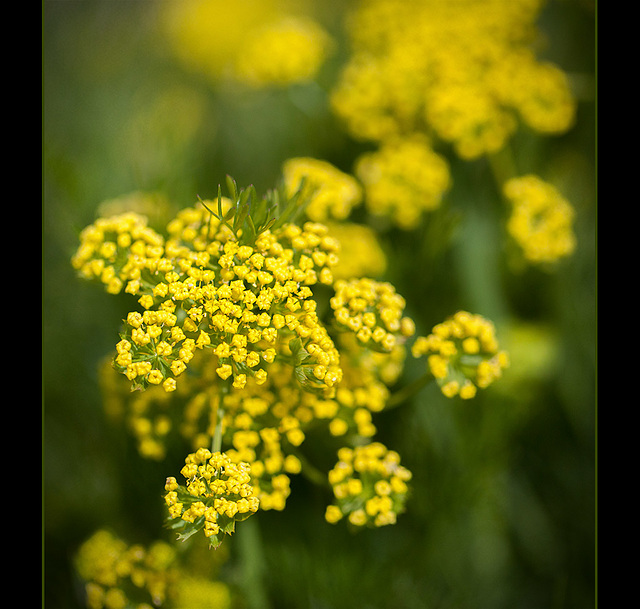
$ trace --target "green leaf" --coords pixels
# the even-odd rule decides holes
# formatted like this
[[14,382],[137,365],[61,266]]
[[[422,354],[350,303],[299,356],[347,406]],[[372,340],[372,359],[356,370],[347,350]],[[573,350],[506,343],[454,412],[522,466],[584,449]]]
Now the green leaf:
[[222,543],[222,538],[221,538],[217,535],[211,535],[209,538],[209,543],[211,548],[213,549],[217,549]]
[[241,195],[236,207],[237,211],[234,218],[233,228],[236,232],[240,229],[242,229],[246,219],[249,214],[251,206],[249,200],[251,196],[252,199],[255,192],[253,186],[248,189],[242,191]]
[[238,197],[237,196],[237,185],[234,179],[229,175],[227,175],[226,178],[227,188],[230,194],[230,198],[234,201],[236,201]]
[[296,366],[294,369],[294,375],[297,381],[304,390],[310,393],[321,395],[324,391],[326,387],[323,385],[318,383],[312,372],[309,369],[302,366]]

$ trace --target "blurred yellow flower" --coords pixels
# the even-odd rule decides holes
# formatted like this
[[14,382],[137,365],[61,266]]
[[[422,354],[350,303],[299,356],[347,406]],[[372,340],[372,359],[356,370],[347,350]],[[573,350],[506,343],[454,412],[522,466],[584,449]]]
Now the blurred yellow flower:
[[504,186],[503,191],[511,206],[510,215],[507,222],[507,231],[521,249],[526,260],[535,264],[552,263],[571,254],[576,246],[576,239],[573,231],[574,209],[555,187],[533,174],[510,179]]
[[314,78],[325,60],[331,46],[331,37],[314,18],[309,4],[284,0],[235,0],[231,2],[220,0],[182,0],[161,3],[160,16],[170,49],[188,69],[206,76],[214,83],[229,79],[259,87],[270,86],[285,86]]
[[518,128],[518,120],[542,134],[561,133],[573,126],[575,102],[566,76],[557,66],[538,60],[530,49],[536,35],[536,20],[542,4],[541,0],[479,0],[404,2],[396,0],[364,0],[357,5],[347,25],[351,41],[351,54],[331,94],[332,108],[351,134],[358,138],[380,142],[391,137],[419,131],[432,134],[450,145],[461,158],[468,160],[499,151]]
[[401,228],[406,230],[414,228],[420,224],[424,213],[438,208],[451,182],[448,164],[444,157],[435,152],[424,137],[418,135],[385,141],[377,150],[363,154],[356,160],[355,173],[364,185],[366,207],[373,215],[386,217]]

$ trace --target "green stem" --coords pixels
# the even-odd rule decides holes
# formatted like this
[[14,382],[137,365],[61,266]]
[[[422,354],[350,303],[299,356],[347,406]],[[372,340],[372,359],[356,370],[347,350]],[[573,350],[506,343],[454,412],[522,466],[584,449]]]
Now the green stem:
[[385,407],[385,410],[399,406],[407,400],[415,395],[434,378],[427,372],[420,377],[410,383],[390,396]]
[[217,420],[214,434],[212,442],[212,453],[221,452],[222,442],[222,425],[224,414],[224,410],[221,405],[218,405],[217,412]]
[[322,472],[311,463],[304,455],[295,450],[291,453],[301,461],[301,472],[308,480],[321,487],[330,487],[328,482],[327,475]]
[[219,399],[216,410],[216,425],[212,442],[212,453],[221,452],[222,451],[222,438],[224,413],[224,397],[228,391],[227,385],[223,385],[220,392]]
[[509,146],[505,145],[502,149],[488,156],[488,160],[498,187],[501,188],[504,183],[509,179],[517,175],[517,170],[511,150]]
[[265,560],[259,526],[256,514],[242,522],[237,534],[238,547],[242,566],[243,588],[247,604],[249,609],[269,609],[270,605],[264,583],[265,571]]

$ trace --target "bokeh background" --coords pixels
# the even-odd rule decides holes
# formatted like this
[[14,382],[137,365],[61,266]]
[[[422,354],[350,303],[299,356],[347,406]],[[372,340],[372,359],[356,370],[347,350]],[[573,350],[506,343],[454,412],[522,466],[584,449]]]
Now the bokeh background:
[[[556,609],[593,607],[595,600],[595,246],[595,3],[587,0],[550,0],[537,22],[546,39],[545,54],[579,82],[577,123],[560,137],[521,136],[513,142],[533,169],[551,167],[576,211],[577,250],[550,273],[532,268],[514,270],[503,258],[503,214],[487,162],[450,160],[455,187],[448,197],[462,218],[446,248],[434,253],[423,248],[426,232],[389,229],[383,236],[389,263],[386,276],[405,297],[420,329],[427,329],[461,307],[494,319],[513,365],[504,378],[470,403],[443,398],[435,386],[426,387],[406,406],[377,416],[380,439],[398,451],[414,476],[412,499],[397,525],[356,534],[323,521],[326,496],[303,479],[296,480],[285,512],[261,513],[255,533],[261,537],[262,556],[257,556],[270,608]],[[101,288],[78,281],[70,264],[80,229],[93,221],[102,203],[134,192],[157,198],[158,209],[174,211],[215,194],[227,174],[263,192],[277,182],[283,161],[296,155],[325,159],[347,172],[366,145],[351,138],[331,111],[327,95],[348,52],[343,19],[352,2],[311,3],[314,13],[335,39],[333,52],[314,81],[278,89],[251,89],[209,79],[182,64],[171,49],[158,19],[160,1],[44,1],[43,14],[43,602],[48,609],[82,608],[82,588],[72,566],[79,545],[97,529],[107,525],[142,543],[165,535],[161,494],[165,477],[180,468],[174,460],[155,462],[140,459],[132,438],[105,418],[98,383],[98,366],[112,351],[120,324],[130,309],[129,296],[108,296]],[[228,575],[234,586],[244,587],[233,567],[236,558],[232,547]],[[420,372],[410,362],[404,377],[414,378]],[[436,218],[423,230],[440,231]],[[220,33],[232,27],[221,17]]]

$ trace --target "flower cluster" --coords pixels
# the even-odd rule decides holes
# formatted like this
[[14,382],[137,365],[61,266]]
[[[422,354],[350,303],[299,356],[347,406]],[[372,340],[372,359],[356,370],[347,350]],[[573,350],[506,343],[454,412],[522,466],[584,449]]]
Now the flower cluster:
[[172,545],[158,540],[148,547],[138,544],[130,545],[109,531],[99,530],[83,543],[76,556],[76,570],[85,583],[86,602],[89,609],[123,609],[128,606],[140,609],[163,606],[172,593],[172,589],[177,580],[176,553]]
[[340,280],[335,282],[335,294],[330,301],[336,321],[340,326],[354,333],[361,344],[373,349],[388,352],[392,351],[397,343],[413,335],[415,328],[413,321],[404,315],[405,301],[388,282],[382,282],[367,278]]
[[401,228],[408,230],[419,226],[423,213],[437,209],[440,205],[444,194],[450,186],[450,175],[448,163],[443,157],[434,151],[425,138],[419,135],[386,141],[376,150],[362,155],[356,161],[355,172],[365,187],[365,202],[368,209],[374,216],[388,217]]
[[399,3],[392,0],[372,0],[359,4],[349,22],[352,50],[331,98],[334,110],[355,137],[377,142],[419,131],[434,134],[441,141],[451,145],[462,159],[473,159],[500,150],[517,129],[519,121],[544,134],[562,133],[573,124],[575,104],[566,75],[556,66],[537,59],[529,46],[536,33],[534,23],[542,3],[537,0],[520,0],[505,3],[501,0],[468,0],[452,3],[429,0],[422,2]]
[[508,365],[508,357],[506,352],[499,350],[493,323],[479,315],[474,315],[464,311],[459,311],[447,320],[435,326],[427,337],[418,337],[411,348],[414,357],[427,357],[428,369],[440,386],[442,393],[449,398],[458,395],[463,399],[475,398],[478,388],[484,389],[501,376],[503,371]]
[[72,265],[84,279],[101,281],[108,293],[116,294],[124,290],[135,295],[140,289],[142,271],[157,266],[162,255],[164,242],[163,238],[147,225],[146,217],[134,212],[124,212],[113,216],[100,218],[80,233],[80,244],[72,259]]
[[243,2],[225,2],[221,0],[183,0],[179,2],[162,3],[160,18],[169,43],[177,59],[190,69],[209,78],[214,84],[229,79],[255,87],[284,86],[304,82],[314,77],[326,60],[331,47],[331,38],[315,17],[306,11],[294,10],[290,3],[257,1]]
[[340,254],[338,263],[332,270],[335,279],[350,279],[354,277],[365,277],[378,278],[382,276],[387,268],[387,256],[375,231],[368,225],[351,222],[328,222],[330,232],[340,245]]
[[411,472],[400,464],[400,456],[377,441],[369,444],[352,448],[342,448],[338,453],[339,460],[329,473],[328,478],[333,490],[335,502],[327,507],[325,517],[328,522],[334,523],[346,517],[351,524],[358,527],[370,526],[379,527],[396,523],[397,515],[403,511],[409,489],[407,483],[412,477]]
[[305,210],[308,217],[313,221],[326,222],[331,219],[344,221],[355,207],[362,202],[362,187],[354,177],[341,171],[332,164],[322,160],[306,157],[295,157],[287,160],[283,166],[283,178],[287,192],[291,196],[302,187],[304,197],[307,201]]
[[185,539],[202,529],[213,547],[217,547],[221,542],[221,537],[226,534],[231,535],[235,530],[235,523],[244,520],[258,510],[259,502],[250,483],[251,479],[249,464],[241,462],[235,463],[224,453],[212,453],[209,449],[202,448],[186,457],[181,473],[186,480],[186,485],[179,485],[174,477],[167,478],[165,486],[165,501],[168,507],[173,528],[180,531],[180,538]]
[[526,175],[508,180],[502,189],[511,206],[511,211],[507,224],[507,231],[521,249],[525,259],[534,264],[552,263],[571,254],[575,249],[576,241],[573,229],[574,210],[570,204],[558,191],[554,186],[533,175]]
[[241,81],[256,87],[262,87],[270,85],[285,86],[310,80],[314,78],[326,59],[330,46],[329,36],[318,23],[307,17],[286,16],[281,19],[256,29],[246,43],[239,45],[239,51],[235,66],[236,77]]
[[[88,609],[149,609],[163,607],[214,609],[230,609],[232,605],[232,594],[228,585],[216,579],[211,579],[212,560],[207,562],[208,569],[204,569],[183,560],[172,544],[162,541],[156,541],[147,546],[140,544],[130,544],[107,529],[100,529],[91,535],[80,547],[75,557],[75,565],[78,575],[84,582],[85,603]],[[217,553],[215,563],[224,562],[228,556]]]
[[222,220],[214,218],[204,203],[182,211],[167,226],[169,237],[166,241],[145,226],[141,218],[130,214],[97,221],[83,232],[81,244],[72,262],[85,278],[99,278],[113,294],[123,289],[137,296],[143,311],[133,311],[128,314],[115,359],[116,368],[137,386],[161,385],[167,391],[175,391],[179,378],[199,349],[213,349],[218,359],[216,369],[219,378],[232,382],[234,387],[242,388],[250,375],[260,382],[266,381],[266,365],[274,361],[278,350],[296,337],[308,355],[302,369],[317,387],[331,388],[339,379],[338,355],[329,336],[317,317],[311,286],[319,282],[329,284],[334,280],[330,269],[337,261],[338,243],[329,236],[326,226],[309,222],[303,225],[285,224],[276,232],[264,229],[251,244],[244,241]]
[[[148,227],[142,216],[124,213],[97,221],[85,230],[73,262],[82,277],[101,281],[109,292],[125,291],[136,298],[140,307],[126,316],[111,369],[102,370],[105,405],[116,416],[124,417],[144,457],[160,460],[176,431],[193,447],[181,472],[187,482],[181,486],[173,476],[166,480],[165,497],[171,526],[183,540],[202,530],[213,547],[234,531],[235,523],[260,510],[284,510],[291,491],[291,476],[304,472],[316,478],[323,477],[304,456],[303,443],[318,431],[342,442],[341,463],[330,475],[338,503],[328,510],[329,519],[348,514],[351,524],[389,525],[403,509],[410,474],[399,465],[399,456],[373,440],[377,430],[373,416],[388,407],[391,386],[400,378],[416,324],[405,314],[406,302],[391,283],[361,275],[373,262],[352,260],[352,271],[339,269],[341,242],[349,242],[350,223],[324,224],[308,219],[310,206],[325,189],[326,202],[352,196],[355,183],[327,173],[315,183],[301,175],[260,199],[252,188],[240,191],[229,177],[230,197],[202,201],[177,213],[166,225],[166,238]],[[497,377],[506,360],[498,352],[489,322],[462,312],[434,329],[432,336],[415,340],[413,355],[429,354],[429,368],[447,394],[468,397]],[[112,267],[107,281],[95,270]],[[349,482],[339,476],[346,471],[344,463],[350,463]]]

